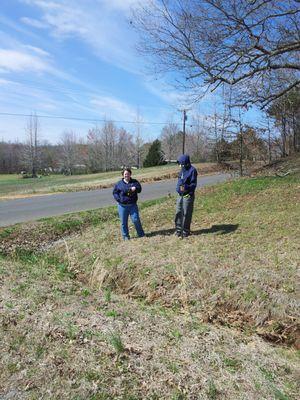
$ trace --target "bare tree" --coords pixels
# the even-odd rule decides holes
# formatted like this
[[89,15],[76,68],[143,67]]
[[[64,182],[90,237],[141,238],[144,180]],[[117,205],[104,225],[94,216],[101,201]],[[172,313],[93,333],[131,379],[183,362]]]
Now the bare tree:
[[48,174],[59,169],[59,161],[60,163],[59,157],[60,153],[58,145],[54,145],[49,142],[50,141],[45,140],[44,141],[40,143],[40,163],[41,173],[46,174]]
[[101,134],[101,130],[100,128],[96,126],[88,131],[87,139],[88,143],[88,161],[89,167],[92,172],[98,172],[103,170],[104,168],[104,158],[102,145]]
[[192,156],[194,162],[197,161],[197,162],[205,160],[208,158],[207,134],[204,123],[204,118],[199,116],[193,116],[191,121],[192,125],[188,137],[188,147],[192,147],[190,153]]
[[116,157],[115,157],[118,132],[117,128],[112,121],[106,121],[103,126],[101,130],[101,139],[103,151],[104,171],[114,170],[118,168],[116,161]]
[[23,167],[24,161],[25,145],[21,143],[17,142],[8,142],[0,141],[0,173],[13,173],[20,172],[24,166]]
[[178,156],[181,151],[182,143],[182,138],[180,132],[180,130],[178,124],[171,122],[170,122],[164,126],[161,133],[161,137],[162,149],[165,155],[167,161],[168,160],[177,159]]
[[40,127],[37,115],[32,113],[28,120],[26,128],[27,140],[24,149],[23,156],[24,164],[34,179],[35,177],[36,179],[39,165],[40,154],[39,141],[39,131]]
[[134,145],[132,141],[132,135],[127,132],[124,128],[117,128],[112,121],[106,121],[102,128],[96,127],[90,130],[89,130],[87,138],[88,142],[88,162],[90,169],[94,172],[100,171],[117,170],[123,165],[130,165],[134,163],[135,155]]
[[274,123],[271,119],[271,117],[267,112],[263,114],[263,118],[259,125],[259,128],[262,134],[263,135],[261,135],[267,147],[267,159],[268,163],[271,163],[273,159],[276,159],[281,152],[281,146],[278,146],[278,138],[280,134]]
[[281,133],[282,149],[282,156],[288,155],[294,152],[300,152],[300,90],[295,89],[284,96],[274,101],[267,111],[268,115],[275,119],[275,123],[279,128]]
[[127,132],[124,128],[120,128],[119,130],[118,128],[118,139],[116,147],[116,164],[118,168],[129,165],[129,166],[135,163],[136,157],[135,159],[136,153],[136,147],[132,140],[132,135]]
[[143,121],[139,110],[138,108],[136,115],[135,123],[136,129],[134,140],[134,153],[135,162],[134,162],[139,169],[142,165],[143,147],[144,142],[142,138],[141,131],[141,125]]
[[[152,65],[158,66],[159,71],[179,71],[183,78],[182,82],[185,87],[194,88],[199,95],[201,85],[214,91],[221,84],[234,85],[239,91],[240,104],[247,105],[255,102],[263,107],[291,90],[300,84],[300,64],[299,60],[300,40],[299,0],[154,0],[150,0],[135,10],[132,23],[140,33],[141,41],[140,52],[151,57]],[[153,55],[158,63],[153,63]]]
[[78,164],[78,146],[77,148],[78,143],[76,133],[73,131],[66,131],[62,134],[61,141],[61,163],[64,173],[72,175],[74,173],[75,165]]
[[[224,159],[228,157],[228,143],[236,138],[237,133],[234,128],[234,124],[233,113],[231,102],[231,89],[226,90],[223,84],[222,97],[222,103],[220,107],[217,107],[216,100],[214,106],[214,113],[206,118],[210,123],[208,128],[209,136],[209,142],[213,144],[213,151],[215,160],[219,163],[224,161]],[[217,108],[219,108],[219,112],[217,112]]]
[[236,137],[236,132],[233,131],[230,122],[225,120],[224,113],[217,113],[216,108],[212,115],[206,117],[207,120],[208,144],[212,146],[212,150],[213,158],[216,162],[220,163],[224,161],[228,156],[228,142]]

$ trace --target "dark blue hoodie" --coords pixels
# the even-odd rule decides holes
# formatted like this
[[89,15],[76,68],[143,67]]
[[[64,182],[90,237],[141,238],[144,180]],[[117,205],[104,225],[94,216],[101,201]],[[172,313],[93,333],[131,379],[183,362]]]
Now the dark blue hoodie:
[[[183,154],[177,160],[180,165],[182,165],[181,171],[178,175],[178,180],[176,190],[180,195],[194,195],[195,190],[197,186],[197,170],[191,165],[189,156]],[[180,186],[184,186],[184,191],[180,191]]]
[[[140,193],[142,189],[140,183],[135,179],[131,178],[128,184],[123,179],[118,182],[115,186],[113,190],[113,195],[116,201],[121,204],[134,204],[137,202],[138,198],[137,193]],[[129,190],[132,186],[136,186],[136,191],[133,192]]]

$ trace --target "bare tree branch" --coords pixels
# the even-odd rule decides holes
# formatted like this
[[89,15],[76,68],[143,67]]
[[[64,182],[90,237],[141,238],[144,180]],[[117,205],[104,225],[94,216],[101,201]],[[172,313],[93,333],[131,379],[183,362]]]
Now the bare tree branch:
[[[299,22],[300,10],[296,0],[258,0],[254,1],[244,0],[180,0],[176,1],[160,0],[150,0],[150,5],[143,5],[135,12],[133,24],[140,33],[142,53],[151,58],[152,64],[161,71],[173,71],[180,72],[183,78],[182,83],[185,87],[196,89],[208,84],[213,91],[222,83],[236,87],[239,96],[247,103],[262,103],[275,98],[299,84],[300,58],[300,45]],[[278,73],[288,75],[289,79],[281,80],[282,88],[277,82]]]

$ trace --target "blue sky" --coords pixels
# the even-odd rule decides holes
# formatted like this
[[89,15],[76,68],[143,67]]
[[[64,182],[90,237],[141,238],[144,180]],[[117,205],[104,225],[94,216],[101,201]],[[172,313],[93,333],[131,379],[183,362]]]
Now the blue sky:
[[[137,0],[2,0],[0,16],[0,140],[26,140],[25,128],[28,118],[2,114],[36,114],[46,116],[74,117],[79,119],[129,121],[133,123],[116,122],[134,135],[138,126],[134,122],[138,117],[147,123],[140,126],[144,140],[152,140],[158,136],[164,123],[171,121],[180,123],[181,116],[178,110],[184,106],[183,95],[167,84],[166,80],[149,75],[141,57],[136,51],[137,37],[130,24],[131,7],[135,7]],[[96,122],[61,119],[39,118],[41,138],[56,144],[65,130],[73,130],[80,137],[85,138],[89,128],[94,127]],[[211,112],[213,95],[209,95],[190,112],[198,112],[202,115]]]

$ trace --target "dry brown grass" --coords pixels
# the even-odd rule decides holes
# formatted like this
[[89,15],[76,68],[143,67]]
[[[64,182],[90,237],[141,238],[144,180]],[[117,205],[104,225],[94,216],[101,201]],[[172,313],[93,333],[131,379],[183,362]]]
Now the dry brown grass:
[[254,171],[255,175],[260,175],[264,176],[268,175],[279,176],[284,176],[289,175],[295,173],[299,173],[300,163],[300,159],[299,154],[296,153],[287,157],[278,159],[279,160],[274,160],[269,164],[260,167],[256,167]]
[[[229,203],[224,204],[220,194],[219,211],[206,213],[205,202],[197,204],[194,219],[194,235],[182,243],[168,232],[172,230],[171,219],[173,199],[147,210],[143,218],[150,236],[141,240],[133,240],[129,243],[118,243],[119,232],[117,225],[102,229],[101,234],[91,231],[85,233],[84,241],[80,238],[80,248],[77,239],[71,245],[80,265],[85,265],[91,286],[101,288],[110,287],[117,293],[144,300],[149,303],[158,302],[167,307],[188,308],[191,313],[196,313],[204,321],[213,321],[255,331],[266,338],[275,342],[295,343],[298,334],[297,321],[298,294],[295,279],[299,263],[299,242],[293,239],[299,234],[300,219],[299,204],[294,185],[284,187],[280,185],[258,193],[249,193],[242,196],[234,196]],[[213,199],[218,197],[218,189],[207,189]],[[89,273],[90,254],[97,259]],[[113,243],[113,253],[108,243]]]
[[[49,275],[49,266],[42,263],[29,271],[22,266],[8,263],[4,268],[6,272],[5,299],[2,317],[1,350],[2,366],[0,390],[3,398],[26,399],[44,398],[49,399],[182,399],[244,399],[246,394],[249,399],[270,399],[283,398],[296,399],[297,393],[296,379],[297,361],[295,351],[272,347],[257,336],[243,334],[238,330],[202,323],[197,316],[184,312],[179,313],[158,305],[147,305],[113,294],[109,302],[100,292],[91,293],[69,278]],[[111,339],[120,334],[121,348],[117,347]],[[36,283],[32,276],[34,270],[36,275]]]

